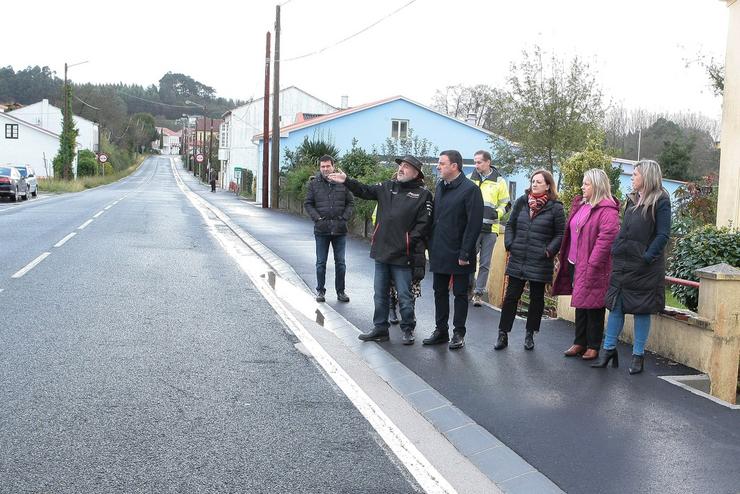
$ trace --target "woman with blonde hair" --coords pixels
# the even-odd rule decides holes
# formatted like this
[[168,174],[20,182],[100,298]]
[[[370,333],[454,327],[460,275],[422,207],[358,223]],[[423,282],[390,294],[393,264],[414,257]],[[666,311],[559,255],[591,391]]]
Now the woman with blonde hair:
[[651,160],[641,160],[635,165],[632,177],[633,190],[628,196],[625,207],[623,221],[617,238],[612,248],[613,265],[605,303],[610,311],[602,353],[599,359],[592,367],[606,367],[611,360],[613,367],[618,367],[617,339],[623,328],[625,314],[634,314],[634,336],[632,362],[629,369],[630,374],[642,373],[644,362],[644,348],[650,331],[650,315],[660,312],[665,307],[665,248],[669,238],[671,223],[671,207],[669,195],[662,185],[662,173],[658,163]]
[[571,306],[575,308],[575,338],[572,346],[565,352],[565,356],[570,357],[581,355],[584,360],[591,360],[597,358],[601,344],[604,328],[605,308],[604,301],[607,290],[611,268],[611,246],[619,230],[619,202],[612,197],[610,181],[604,170],[595,168],[585,171],[582,183],[582,194],[575,197],[572,203],[566,226],[559,258],[559,269],[553,287],[553,295],[572,295]]

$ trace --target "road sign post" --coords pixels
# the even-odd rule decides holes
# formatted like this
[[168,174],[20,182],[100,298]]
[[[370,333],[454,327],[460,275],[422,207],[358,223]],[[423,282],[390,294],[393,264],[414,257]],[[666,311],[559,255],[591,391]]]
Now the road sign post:
[[103,153],[99,153],[98,156],[98,161],[101,165],[102,169],[102,175],[105,176],[105,163],[107,163],[108,159],[108,158],[107,154]]

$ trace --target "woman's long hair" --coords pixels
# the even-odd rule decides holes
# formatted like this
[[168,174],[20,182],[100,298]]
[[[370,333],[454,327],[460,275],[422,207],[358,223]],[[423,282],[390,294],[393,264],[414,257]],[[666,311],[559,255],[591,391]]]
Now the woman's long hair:
[[[584,180],[588,180],[591,184],[592,188],[592,196],[589,202],[590,206],[594,206],[605,199],[613,200],[611,193],[611,187],[609,178],[604,169],[594,168],[587,170],[584,174]],[[584,203],[586,202],[584,198]]]
[[642,176],[643,182],[642,190],[638,194],[637,202],[634,206],[634,210],[641,208],[644,217],[649,209],[654,217],[654,211],[655,205],[661,196],[667,192],[662,186],[662,173],[659,165],[656,161],[650,160],[640,160],[634,167],[635,170],[639,170]]

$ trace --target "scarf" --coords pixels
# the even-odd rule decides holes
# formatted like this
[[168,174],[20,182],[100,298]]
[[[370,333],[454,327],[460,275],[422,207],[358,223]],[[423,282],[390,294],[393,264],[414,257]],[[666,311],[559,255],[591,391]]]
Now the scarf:
[[530,218],[534,218],[540,211],[549,200],[548,193],[546,192],[539,195],[535,195],[530,193],[528,196],[528,203],[530,210]]

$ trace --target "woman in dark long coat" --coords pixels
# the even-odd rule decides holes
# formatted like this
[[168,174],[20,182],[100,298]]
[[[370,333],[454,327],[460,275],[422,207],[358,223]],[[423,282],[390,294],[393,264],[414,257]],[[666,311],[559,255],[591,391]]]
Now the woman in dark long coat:
[[598,361],[591,367],[606,367],[611,360],[613,367],[618,367],[617,339],[623,328],[625,314],[634,314],[634,331],[633,356],[629,371],[632,375],[643,371],[644,349],[649,333],[651,320],[650,315],[660,312],[665,307],[665,248],[670,235],[671,219],[671,207],[669,195],[662,186],[662,173],[657,161],[641,160],[634,168],[632,179],[633,192],[629,194],[626,202],[623,221],[617,238],[612,248],[613,263],[609,286],[606,297],[606,307],[610,310],[602,353]]
[[538,332],[544,309],[544,296],[545,286],[553,281],[553,271],[554,259],[560,249],[565,227],[565,219],[563,205],[558,199],[555,183],[551,173],[545,170],[537,170],[531,177],[531,187],[514,203],[504,234],[505,248],[510,255],[507,266],[508,284],[503,303],[499,327],[499,334],[494,349],[500,350],[508,346],[508,334],[511,330],[515,319],[517,306],[524,289],[525,283],[529,283],[530,299],[526,325],[525,350],[534,349],[534,332]]

